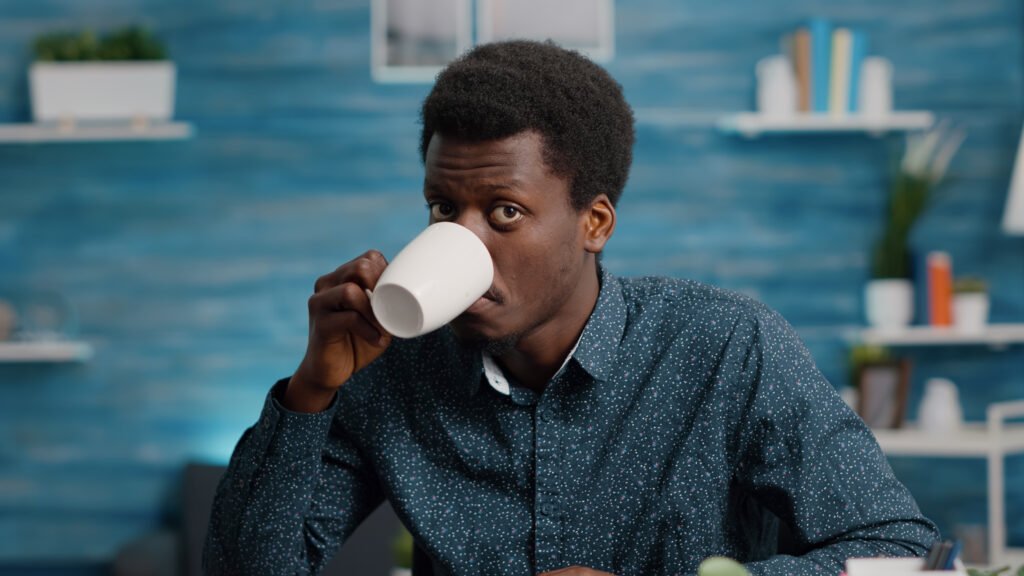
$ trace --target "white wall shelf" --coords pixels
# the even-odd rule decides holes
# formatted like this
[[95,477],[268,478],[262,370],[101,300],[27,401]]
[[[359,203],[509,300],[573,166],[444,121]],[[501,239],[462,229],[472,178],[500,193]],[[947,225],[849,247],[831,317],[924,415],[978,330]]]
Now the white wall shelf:
[[0,342],[0,363],[48,363],[81,362],[90,359],[93,354],[93,349],[88,343],[76,341],[17,341],[13,342]]
[[968,457],[981,457],[987,460],[987,480],[989,565],[1000,565],[1011,563],[1015,566],[1024,562],[1024,549],[1006,547],[1007,536],[1005,510],[1006,487],[1004,466],[1006,455],[1024,453],[1024,424],[1007,422],[1008,420],[1024,418],[1024,400],[990,404],[987,409],[985,423],[965,425],[960,431],[944,434],[928,433],[914,428],[887,430],[872,430],[883,451],[889,456],[919,456],[953,458]]
[[1015,343],[1024,343],[1024,323],[990,324],[980,331],[966,331],[951,327],[915,326],[892,330],[865,329],[851,335],[853,340],[868,344],[891,346],[927,346],[950,345],[987,345],[998,348],[1004,347]]
[[1006,452],[1024,452],[1024,425],[1011,425],[1004,428],[997,445],[984,424],[968,423],[956,434],[941,435],[933,434],[914,428],[890,430],[872,429],[878,441],[886,453],[892,455],[950,457],[986,457],[992,449],[997,449]]
[[935,122],[934,114],[928,111],[895,111],[883,116],[866,116],[854,114],[842,115],[832,115],[825,113],[799,113],[788,116],[770,116],[757,113],[741,113],[724,116],[718,120],[717,125],[720,131],[752,138],[765,134],[851,133],[864,133],[874,136],[879,136],[891,132],[922,130],[930,128]]
[[28,144],[54,142],[83,142],[157,140],[180,140],[190,138],[194,132],[193,124],[183,122],[153,122],[126,121],[122,122],[77,122],[0,124],[0,144]]

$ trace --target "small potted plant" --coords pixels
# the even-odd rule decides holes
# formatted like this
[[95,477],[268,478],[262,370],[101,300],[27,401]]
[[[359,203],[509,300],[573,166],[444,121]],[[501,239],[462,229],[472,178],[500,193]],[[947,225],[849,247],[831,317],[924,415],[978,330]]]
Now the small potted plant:
[[953,301],[953,319],[956,329],[968,332],[981,332],[987,324],[990,305],[987,282],[981,278],[971,277],[963,277],[955,279],[953,287],[954,296]]
[[173,115],[176,70],[174,64],[168,60],[164,46],[147,30],[137,27],[127,27],[98,38],[91,32],[64,32],[48,34],[37,38],[34,44],[35,61],[29,71],[33,119],[37,122],[62,122],[120,120],[142,121],[169,120]]
[[872,279],[865,288],[865,306],[869,325],[882,329],[897,329],[907,326],[913,318],[913,284],[911,280],[912,258],[909,241],[912,229],[926,209],[934,200],[934,190],[944,177],[949,164],[965,138],[963,130],[951,130],[944,123],[924,133],[908,136],[903,158],[892,183],[886,204],[885,225],[872,253]]
[[391,576],[410,576],[412,572],[414,541],[412,535],[402,526],[392,543],[393,567],[391,571]]

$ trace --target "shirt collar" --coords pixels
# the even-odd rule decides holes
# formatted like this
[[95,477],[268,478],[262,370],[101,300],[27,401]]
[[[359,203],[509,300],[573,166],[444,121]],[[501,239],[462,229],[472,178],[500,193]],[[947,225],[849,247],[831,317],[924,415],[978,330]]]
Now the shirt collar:
[[601,287],[597,303],[583,331],[574,356],[579,365],[597,381],[605,381],[611,378],[617,357],[617,353],[625,330],[627,316],[625,302],[620,282],[614,275],[600,268]]
[[[602,268],[599,268],[600,282],[600,290],[597,302],[574,349],[570,352],[559,371],[564,370],[571,359],[575,358],[577,362],[590,376],[599,381],[609,379],[615,363],[618,348],[625,330],[626,308],[621,286],[616,277]],[[470,394],[475,393],[479,388],[483,379],[501,393],[508,394],[508,383],[501,370],[492,359],[489,367],[482,353],[478,352],[473,362],[467,364],[472,368],[467,377]],[[501,379],[494,379],[495,375],[500,375]]]

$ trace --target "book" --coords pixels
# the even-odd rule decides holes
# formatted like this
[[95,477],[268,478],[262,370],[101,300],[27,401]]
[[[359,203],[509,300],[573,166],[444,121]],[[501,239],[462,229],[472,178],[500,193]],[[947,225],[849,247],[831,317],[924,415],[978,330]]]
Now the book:
[[811,111],[819,113],[827,113],[829,108],[829,90],[831,61],[832,27],[829,21],[819,18],[811,20],[808,27],[810,33],[811,55]]
[[844,27],[838,27],[832,32],[831,61],[829,89],[829,114],[834,115],[844,115],[848,112],[849,88],[851,72],[851,33],[849,29]]
[[952,326],[952,302],[953,294],[952,287],[953,281],[951,257],[948,253],[939,251],[928,252],[926,261],[927,277],[927,289],[929,324],[933,326]]
[[798,112],[811,112],[811,56],[810,33],[806,26],[796,30],[793,34],[791,59],[793,63],[798,92]]
[[850,66],[850,75],[848,105],[849,112],[857,112],[860,110],[859,99],[861,65],[868,52],[867,34],[862,30],[854,29],[851,33]]

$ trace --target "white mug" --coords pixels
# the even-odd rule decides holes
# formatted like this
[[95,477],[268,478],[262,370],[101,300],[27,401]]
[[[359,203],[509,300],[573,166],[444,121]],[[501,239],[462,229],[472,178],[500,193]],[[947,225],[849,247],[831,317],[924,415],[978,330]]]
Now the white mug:
[[883,57],[869,57],[862,60],[860,75],[858,101],[858,109],[864,116],[876,118],[887,116],[893,109],[892,85],[893,69],[891,62]]
[[493,281],[493,264],[486,246],[472,231],[456,223],[440,222],[429,226],[399,252],[383,272],[370,296],[371,306],[378,321],[389,333],[402,338],[412,338],[436,330],[457,317],[487,292]]
[[794,114],[797,109],[797,84],[792,66],[786,57],[779,55],[762,58],[756,65],[757,87],[757,105],[759,113],[770,116],[788,116]]

